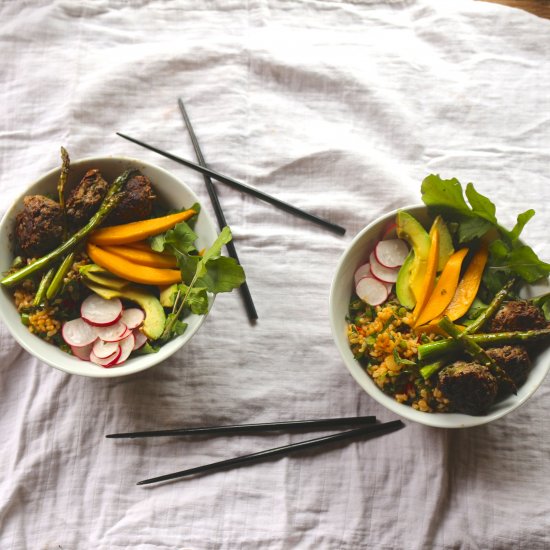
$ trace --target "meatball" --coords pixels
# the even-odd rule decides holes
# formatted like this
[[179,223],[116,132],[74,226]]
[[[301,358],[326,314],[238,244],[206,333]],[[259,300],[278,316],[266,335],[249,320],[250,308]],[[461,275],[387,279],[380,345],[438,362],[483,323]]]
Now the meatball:
[[77,187],[72,190],[66,202],[67,221],[73,227],[80,227],[86,223],[98,210],[109,188],[109,184],[105,181],[97,169],[90,169],[85,175]]
[[547,323],[543,314],[538,307],[524,300],[514,300],[506,303],[498,310],[490,324],[490,330],[493,332],[516,331],[523,331],[527,330],[545,328]]
[[487,349],[486,352],[505,373],[510,377],[517,387],[523,384],[526,379],[531,366],[530,358],[526,348],[521,345],[507,345],[500,347]]
[[[118,204],[105,221],[105,225],[117,225],[150,218],[155,198],[150,181],[146,176],[136,172],[126,183],[121,193],[121,198]],[[67,217],[72,227],[79,227],[83,225],[96,213],[105,197],[110,185],[105,181],[98,169],[92,169],[87,172],[79,184],[71,193],[67,201]]]
[[51,199],[41,195],[31,195],[25,197],[23,201],[23,210],[17,214],[15,224],[16,252],[26,257],[39,257],[54,249],[61,244],[63,235],[63,217],[60,205]]
[[152,188],[150,180],[144,175],[137,173],[128,180],[123,190],[121,199],[116,207],[107,219],[106,225],[115,225],[128,223],[149,218],[152,212],[153,204],[156,198]]
[[453,411],[472,415],[481,415],[486,413],[490,406],[494,403],[498,390],[498,383],[487,367],[474,362],[470,363],[459,361],[439,371],[438,388],[449,401]]

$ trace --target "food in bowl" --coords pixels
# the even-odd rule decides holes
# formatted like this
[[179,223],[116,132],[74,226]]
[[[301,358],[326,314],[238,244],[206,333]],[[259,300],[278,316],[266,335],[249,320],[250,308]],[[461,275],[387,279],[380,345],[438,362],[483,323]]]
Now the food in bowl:
[[497,404],[516,392],[527,381],[532,362],[550,340],[550,295],[545,295],[529,300],[519,298],[522,288],[549,276],[550,265],[540,260],[531,248],[519,240],[520,232],[535,212],[531,210],[519,215],[517,225],[509,231],[500,226],[496,218],[494,205],[470,184],[466,188],[467,204],[461,184],[456,180],[444,180],[432,174],[422,182],[422,197],[430,215],[421,221],[406,211],[399,211],[370,249],[364,250],[363,261],[355,267],[354,293],[350,300],[347,321],[347,336],[351,351],[378,389],[398,402],[423,412],[461,413],[467,415],[485,415]]
[[[208,249],[198,250],[195,242],[202,237],[194,231],[195,226],[210,229],[202,223],[199,203],[184,205],[163,202],[159,197],[166,193],[132,161],[127,166],[115,159],[100,161],[101,167],[77,161],[75,170],[69,163],[68,155],[63,151],[63,166],[59,173],[57,189],[50,187],[24,197],[8,231],[13,237],[13,261],[0,282],[12,298],[21,320],[35,337],[97,367],[119,367],[135,355],[157,352],[184,334],[190,317],[206,315],[213,295],[238,287],[244,280],[244,271],[234,260],[221,255],[221,247],[232,238],[229,228],[224,228]],[[163,177],[163,172],[143,163],[145,172]],[[103,166],[110,175],[101,174]],[[193,321],[192,331],[199,326]],[[113,167],[121,165],[116,174]],[[182,192],[174,189],[175,197]]]

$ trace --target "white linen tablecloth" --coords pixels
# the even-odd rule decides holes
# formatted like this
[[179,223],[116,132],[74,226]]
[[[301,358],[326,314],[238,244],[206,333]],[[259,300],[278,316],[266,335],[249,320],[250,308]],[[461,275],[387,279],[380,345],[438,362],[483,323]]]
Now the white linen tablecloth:
[[195,158],[175,101],[184,98],[207,160],[215,168],[348,228],[342,238],[224,186],[217,186],[260,317],[255,327],[248,323],[239,293],[218,296],[211,314],[189,345],[163,364],[134,376],[105,380],[70,376],[46,366],[23,351],[0,324],[0,548],[5,549],[374,549],[550,549],[550,381],[546,381],[526,405],[491,425],[452,432],[413,424],[391,435],[155,487],[136,487],[137,480],[308,438],[310,434],[280,434],[180,440],[113,441],[104,438],[106,432],[366,414],[389,420],[395,417],[369,398],[348,374],[332,341],[328,318],[328,292],[337,261],[356,232],[383,212],[420,201],[419,184],[428,172],[472,182],[496,202],[499,219],[511,226],[518,212],[534,206],[538,213],[528,225],[524,237],[548,261],[550,102],[550,22],[518,10],[465,0],[309,1],[240,0],[179,1],[0,1],[0,182],[2,211],[33,180],[59,164],[59,146],[66,146],[73,160],[94,155],[127,155],[154,162],[184,179],[198,194],[206,211],[213,212],[199,175],[115,136],[119,130],[189,158]]

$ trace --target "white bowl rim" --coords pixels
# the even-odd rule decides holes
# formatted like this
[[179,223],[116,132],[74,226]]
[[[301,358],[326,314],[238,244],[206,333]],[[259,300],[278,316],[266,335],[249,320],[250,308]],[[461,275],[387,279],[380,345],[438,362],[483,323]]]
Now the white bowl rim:
[[[29,332],[28,335],[38,339],[42,343],[64,353],[67,364],[60,364],[53,361],[44,353],[40,353],[12,328],[5,309],[0,306],[0,317],[15,340],[29,353],[34,357],[54,368],[66,373],[91,378],[112,378],[131,375],[142,371],[161,363],[186,344],[200,328],[210,313],[215,299],[215,295],[209,295],[209,308],[207,314],[199,316],[195,327],[163,345],[157,352],[149,354],[139,355],[116,367],[110,368],[97,368],[82,373],[77,367],[82,361],[62,351]],[[81,158],[71,162],[71,167],[77,169],[83,165],[94,163],[111,161],[123,164],[138,165],[158,172],[165,177],[175,180],[188,192],[195,202],[200,203],[199,198],[189,186],[177,176],[156,164],[133,157],[113,155],[100,155]],[[24,191],[11,203],[4,213],[0,222],[0,235],[4,233],[11,213],[19,208],[24,198],[34,186],[38,185],[41,181],[52,177],[59,173],[59,167],[50,170],[34,180],[26,186]],[[200,215],[205,218],[207,223],[217,235],[217,227],[206,210],[202,207]]]
[[341,356],[349,372],[355,380],[370,397],[389,410],[404,418],[427,426],[439,428],[467,428],[483,425],[498,419],[518,408],[530,398],[542,383],[550,369],[550,360],[546,360],[546,368],[542,369],[537,379],[531,380],[529,386],[526,381],[518,392],[518,396],[511,396],[499,402],[497,408],[491,411],[486,415],[475,416],[456,413],[429,413],[418,411],[407,405],[399,403],[381,391],[353,357],[347,339],[343,341],[337,319],[334,314],[336,298],[337,284],[348,254],[363,238],[372,229],[394,218],[399,211],[423,210],[427,213],[427,206],[421,202],[406,206],[400,207],[378,217],[361,230],[348,245],[338,261],[331,284],[329,299],[329,313],[332,335]]

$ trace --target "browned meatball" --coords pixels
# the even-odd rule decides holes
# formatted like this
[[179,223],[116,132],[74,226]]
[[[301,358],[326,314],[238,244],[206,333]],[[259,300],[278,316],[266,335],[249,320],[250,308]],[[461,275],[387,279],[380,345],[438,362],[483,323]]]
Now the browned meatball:
[[133,222],[149,218],[151,215],[154,201],[156,198],[153,191],[150,180],[144,175],[138,173],[129,179],[124,188],[120,202],[109,216],[105,224],[108,225],[115,225]]
[[459,361],[441,370],[439,376],[438,388],[448,400],[453,411],[471,415],[481,415],[486,413],[490,406],[494,403],[498,390],[498,382],[488,368],[480,364]]
[[73,228],[82,226],[96,213],[108,191],[109,185],[103,178],[98,169],[90,169],[85,175],[77,187],[72,190],[66,202],[67,221]]
[[505,303],[497,312],[491,323],[490,328],[491,332],[521,331],[534,329],[545,328],[547,323],[541,310],[533,304],[523,300],[518,300]]
[[[117,225],[150,218],[155,197],[151,184],[148,178],[137,172],[125,184],[119,203],[105,221],[103,225]],[[87,172],[79,184],[71,193],[67,201],[67,215],[69,222],[73,228],[80,227],[86,223],[98,210],[108,191],[109,185],[96,168]]]
[[30,195],[23,198],[23,210],[17,214],[15,224],[16,252],[26,257],[39,257],[52,250],[62,243],[63,231],[63,219],[60,205],[47,197],[40,195]]
[[526,348],[521,345],[507,345],[497,348],[490,348],[485,351],[496,363],[514,382],[517,388],[523,384],[526,379],[531,366],[530,358]]

